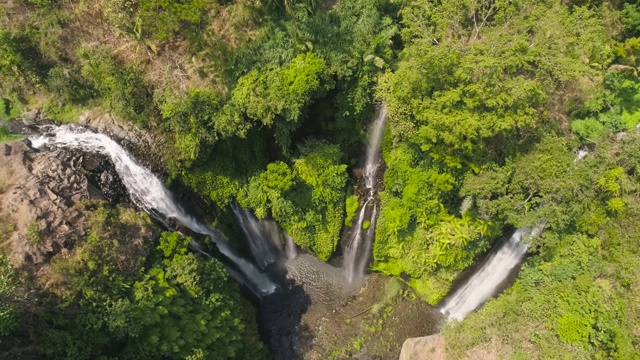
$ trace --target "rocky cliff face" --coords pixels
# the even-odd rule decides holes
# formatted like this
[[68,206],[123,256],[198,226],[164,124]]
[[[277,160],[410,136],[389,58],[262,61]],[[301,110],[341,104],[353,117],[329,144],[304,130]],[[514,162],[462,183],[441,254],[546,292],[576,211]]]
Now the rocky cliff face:
[[2,145],[3,150],[0,156],[0,230],[0,239],[15,266],[34,271],[54,255],[72,249],[74,243],[79,236],[84,236],[83,222],[84,218],[80,204],[91,199],[103,199],[120,202],[127,198],[119,179],[107,159],[88,154],[80,154],[59,150],[55,152],[40,152],[30,149],[27,145],[28,141],[16,141]]

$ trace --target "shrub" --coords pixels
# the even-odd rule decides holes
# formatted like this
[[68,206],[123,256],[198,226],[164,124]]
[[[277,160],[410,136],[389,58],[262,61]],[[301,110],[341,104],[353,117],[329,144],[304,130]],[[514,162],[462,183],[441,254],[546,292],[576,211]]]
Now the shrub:
[[346,209],[345,226],[352,226],[352,221],[356,215],[357,211],[359,207],[359,196],[355,195],[353,195],[346,198],[345,207]]
[[145,125],[152,114],[152,99],[145,85],[140,71],[136,66],[123,64],[105,47],[86,47],[80,49],[78,53],[81,59],[81,75],[96,92],[99,97],[104,101],[105,105],[117,115],[133,121],[140,125]]

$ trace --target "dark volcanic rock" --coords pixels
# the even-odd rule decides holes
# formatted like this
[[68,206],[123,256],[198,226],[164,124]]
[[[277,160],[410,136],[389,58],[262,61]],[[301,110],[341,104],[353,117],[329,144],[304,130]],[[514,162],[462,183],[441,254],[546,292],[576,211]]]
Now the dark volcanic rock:
[[95,157],[89,154],[85,154],[83,157],[82,166],[85,170],[90,171],[96,170],[101,164],[100,163]]

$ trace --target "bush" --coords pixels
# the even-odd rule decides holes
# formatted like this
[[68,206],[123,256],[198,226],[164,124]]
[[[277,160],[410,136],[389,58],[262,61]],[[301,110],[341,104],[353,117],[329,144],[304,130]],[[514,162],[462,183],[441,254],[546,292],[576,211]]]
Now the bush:
[[23,136],[16,134],[15,135],[7,125],[0,124],[0,143],[2,143],[8,141],[12,141],[18,139],[19,139]]
[[205,27],[205,22],[208,12],[216,2],[203,0],[164,1],[160,0],[110,0],[107,5],[106,16],[114,25],[137,38],[150,38],[162,41],[180,40],[186,38],[194,44],[201,43],[200,38]]
[[[139,125],[146,125],[153,114],[152,105],[152,98],[145,85],[139,69],[132,65],[121,64],[115,56],[105,47],[87,47],[79,50],[78,54],[81,59],[81,74],[88,84],[104,102],[107,107],[117,115],[135,122]],[[72,93],[77,95],[77,91]]]
[[126,359],[183,359],[194,354],[200,354],[205,358],[225,359],[238,358],[260,359],[265,353],[257,337],[257,331],[250,323],[252,315],[249,303],[242,299],[237,285],[231,282],[222,263],[215,259],[202,259],[187,251],[189,239],[175,232],[162,234],[156,247],[149,243],[154,232],[148,216],[123,208],[89,204],[86,213],[89,231],[86,240],[80,242],[74,252],[67,256],[56,256],[53,261],[52,277],[63,280],[55,290],[66,301],[56,309],[61,316],[49,315],[50,326],[43,330],[40,353],[51,359],[114,357]]
[[355,217],[358,209],[360,205],[359,202],[359,196],[355,195],[351,195],[353,196],[348,196],[346,199],[345,205],[346,213],[345,222],[345,226],[352,226],[352,221]]
[[81,104],[86,102],[96,96],[96,91],[81,75],[80,69],[70,66],[58,65],[49,71],[46,82],[49,90],[59,98],[63,102],[79,103]]
[[251,178],[248,185],[238,194],[238,201],[243,207],[254,210],[258,218],[271,217],[282,226],[300,247],[313,251],[322,260],[328,259],[337,246],[344,215],[344,187],[347,179],[346,165],[340,164],[340,152],[337,146],[311,141],[301,148],[301,153],[292,166],[282,162],[270,163],[264,172]]

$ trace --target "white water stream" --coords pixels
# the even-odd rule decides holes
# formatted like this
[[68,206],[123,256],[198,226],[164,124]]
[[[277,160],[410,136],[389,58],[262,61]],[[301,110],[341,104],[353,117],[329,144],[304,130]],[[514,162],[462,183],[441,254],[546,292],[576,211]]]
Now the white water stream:
[[[347,279],[351,283],[360,280],[364,275],[365,269],[369,262],[374,238],[375,238],[375,225],[377,217],[378,205],[376,199],[377,191],[376,187],[378,171],[381,161],[379,153],[386,122],[387,112],[386,107],[382,106],[371,130],[363,174],[366,188],[368,191],[367,197],[361,206],[354,229],[354,234],[349,244],[345,250],[343,265]],[[366,220],[370,221],[367,229],[363,229]],[[367,213],[369,216],[367,220]]]
[[250,250],[254,259],[260,268],[265,269],[271,264],[282,258],[283,254],[282,245],[280,238],[280,230],[275,222],[266,220],[260,220],[249,211],[242,208],[235,202],[231,207],[238,222],[246,238]]
[[164,186],[162,182],[150,171],[137,163],[126,150],[106,135],[92,132],[82,128],[69,125],[62,126],[43,126],[41,129],[45,135],[31,139],[32,147],[39,148],[45,145],[75,149],[90,152],[96,152],[109,157],[113,163],[132,200],[138,207],[156,217],[163,216],[157,219],[164,222],[173,219],[194,232],[210,236],[222,254],[234,263],[259,292],[265,294],[272,293],[276,288],[275,284],[263,273],[262,273],[249,261],[236,252],[228,243],[222,234],[209,226],[196,220],[185,212],[173,198],[171,193]]
[[491,254],[484,264],[451,296],[446,299],[440,308],[441,313],[448,315],[449,319],[461,320],[467,315],[482,305],[494,295],[503,281],[505,281],[513,269],[521,263],[527,251],[528,245],[524,244],[520,244],[522,237],[530,234],[535,235],[539,233],[539,229],[532,230],[528,228],[516,230],[509,240],[504,242],[495,252]]

